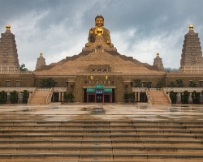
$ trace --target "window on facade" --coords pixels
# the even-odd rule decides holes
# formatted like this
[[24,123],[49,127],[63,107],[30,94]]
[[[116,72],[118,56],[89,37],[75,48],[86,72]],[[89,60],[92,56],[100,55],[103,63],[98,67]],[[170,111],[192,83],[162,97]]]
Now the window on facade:
[[10,87],[10,81],[6,81],[6,87]]
[[16,81],[16,87],[20,87],[20,81]]
[[111,81],[111,84],[114,84],[114,81]]
[[148,82],[148,83],[147,87],[150,88],[152,87],[152,82]]
[[202,87],[203,87],[203,81],[199,81],[199,86]]
[[71,85],[72,90],[74,87],[74,85]]
[[107,69],[104,69],[103,72],[107,72]]
[[95,72],[97,70],[93,69],[92,68],[92,72]]
[[112,82],[108,81],[108,85],[109,84]]
[[146,86],[146,82],[142,82],[142,87],[145,87]]
[[85,84],[87,84],[87,81],[85,81]]
[[101,69],[98,69],[98,72],[101,72]]

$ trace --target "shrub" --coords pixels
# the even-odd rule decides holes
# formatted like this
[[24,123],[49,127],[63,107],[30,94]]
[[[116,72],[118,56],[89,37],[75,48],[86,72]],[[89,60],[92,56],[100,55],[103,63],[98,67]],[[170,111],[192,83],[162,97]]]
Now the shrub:
[[177,93],[173,91],[171,91],[170,94],[170,96],[172,104],[175,104],[177,100],[177,96],[176,98]]
[[200,93],[199,93],[195,91],[193,91],[192,94],[192,100],[194,104],[199,104],[200,102]]
[[12,104],[18,103],[18,95],[17,91],[13,91],[12,93],[11,91],[11,98],[10,99]]
[[7,100],[7,93],[5,91],[1,91],[3,92],[0,92],[0,104],[5,104]]
[[29,92],[26,90],[24,90],[23,93],[23,103],[27,103],[28,102]]
[[188,104],[188,100],[189,96],[190,93],[188,91],[184,91],[181,98],[182,104]]

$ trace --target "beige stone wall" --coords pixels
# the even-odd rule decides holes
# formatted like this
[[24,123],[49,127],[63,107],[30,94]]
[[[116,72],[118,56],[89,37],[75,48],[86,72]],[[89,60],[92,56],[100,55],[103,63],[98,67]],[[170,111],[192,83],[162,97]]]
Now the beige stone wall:
[[[77,76],[75,80],[74,88],[73,92],[75,97],[75,101],[78,102],[84,102],[84,88],[82,87],[95,87],[93,86],[100,84],[105,86],[103,87],[115,87],[114,92],[115,90],[115,102],[122,102],[123,100],[124,90],[124,86],[122,76],[104,75],[89,75],[85,76]],[[71,91],[71,87],[68,87],[68,91]]]
[[34,79],[32,74],[24,74],[26,75],[20,74],[1,74],[0,77],[0,87],[6,87],[6,81],[10,81],[10,87],[16,87],[16,81],[20,81],[20,87],[33,87],[34,85]]

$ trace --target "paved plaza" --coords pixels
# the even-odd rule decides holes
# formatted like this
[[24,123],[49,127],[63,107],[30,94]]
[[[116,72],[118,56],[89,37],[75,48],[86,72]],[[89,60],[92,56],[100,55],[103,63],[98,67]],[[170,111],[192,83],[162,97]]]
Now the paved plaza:
[[[170,120],[179,121],[184,120],[203,121],[203,109],[202,105],[187,105],[171,106],[159,105],[137,104],[69,104],[63,105],[55,104],[46,105],[42,106],[41,105],[35,106],[18,105],[12,106],[0,106],[0,120],[29,120],[33,119],[33,120],[56,121],[85,120],[138,120],[149,121]],[[91,114],[93,107],[99,107],[102,106],[106,113]]]
[[0,106],[0,162],[40,162],[44,161],[55,162],[95,162],[99,161],[112,162],[121,162],[125,161],[132,162],[163,162],[203,162],[203,109],[201,105],[189,105],[169,106],[159,105],[137,104],[84,104],[52,104],[45,106],[8,105]]

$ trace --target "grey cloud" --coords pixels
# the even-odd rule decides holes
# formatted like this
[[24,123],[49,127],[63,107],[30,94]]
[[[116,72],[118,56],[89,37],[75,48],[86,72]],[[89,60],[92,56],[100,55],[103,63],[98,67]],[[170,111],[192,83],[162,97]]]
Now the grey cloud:
[[[5,23],[15,23],[19,20],[19,24],[22,23],[22,30],[11,28],[15,32],[19,54],[20,61],[21,63],[26,61],[35,64],[37,55],[42,49],[49,57],[53,57],[59,53],[66,51],[72,52],[71,49],[78,44],[82,45],[78,52],[79,53],[87,40],[88,30],[89,28],[94,26],[94,19],[97,14],[102,14],[105,19],[105,25],[110,31],[112,35],[119,33],[120,35],[119,39],[124,39],[127,49],[123,52],[127,55],[132,53],[133,47],[140,42],[149,42],[154,38],[162,37],[159,39],[164,49],[157,49],[167,52],[160,56],[162,57],[166,67],[178,67],[184,36],[188,31],[189,22],[195,25],[195,32],[199,33],[200,40],[203,41],[203,24],[201,16],[203,13],[202,8],[203,4],[203,0],[197,0],[193,1],[189,0],[172,0],[168,1],[158,0],[107,0],[98,1],[94,0],[40,0],[31,1],[25,0],[0,0],[0,33],[5,32]],[[42,15],[46,13],[43,17],[36,21],[35,25],[28,36],[23,30],[33,22],[37,15]],[[125,32],[133,29],[137,29],[133,37],[126,38],[127,36]],[[36,16],[25,20],[25,17],[32,13]],[[177,58],[173,61],[173,65],[166,62],[171,58]],[[115,40],[112,36],[112,40],[115,45],[119,44],[119,40]],[[134,51],[133,57],[137,58],[137,54]],[[67,55],[72,55],[77,53],[67,53]],[[155,58],[154,50],[149,55],[153,54]],[[176,40],[172,40],[173,35]],[[163,42],[169,43],[164,45]],[[117,46],[118,52],[120,47]],[[60,60],[52,60],[54,62]],[[29,66],[34,70],[34,67]],[[168,39],[170,36],[171,40]]]

